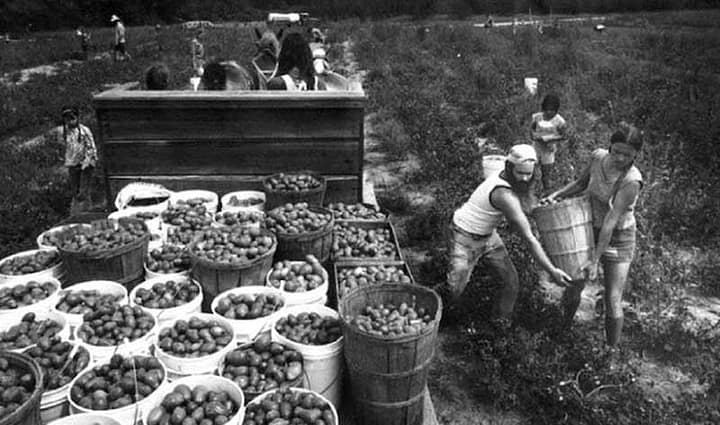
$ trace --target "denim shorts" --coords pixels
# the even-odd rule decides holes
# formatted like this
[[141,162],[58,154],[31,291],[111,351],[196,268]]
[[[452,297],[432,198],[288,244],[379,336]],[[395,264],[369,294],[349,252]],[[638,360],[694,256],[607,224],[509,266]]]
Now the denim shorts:
[[[636,227],[633,226],[625,229],[615,229],[612,234],[609,246],[601,256],[600,261],[614,263],[628,263],[632,261],[634,257],[634,253],[636,245]],[[597,244],[600,228],[594,228],[595,240]]]

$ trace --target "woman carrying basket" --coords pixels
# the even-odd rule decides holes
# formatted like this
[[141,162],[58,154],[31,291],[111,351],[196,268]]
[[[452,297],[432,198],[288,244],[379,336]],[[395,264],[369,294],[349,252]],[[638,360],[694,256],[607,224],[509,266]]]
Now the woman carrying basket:
[[[636,225],[634,210],[642,185],[642,175],[633,163],[643,147],[640,132],[634,127],[621,122],[621,128],[612,135],[609,150],[598,149],[593,152],[591,162],[578,179],[550,195],[540,202],[551,202],[558,199],[570,197],[586,190],[590,197],[596,246],[592,260],[583,268],[587,273],[589,279],[596,279],[598,262],[602,264],[604,277],[605,326],[607,345],[616,346],[619,342],[623,324],[622,297],[631,263],[633,259],[636,240]],[[580,302],[580,295],[585,283],[581,281],[565,291],[563,303],[565,318],[570,324]]]

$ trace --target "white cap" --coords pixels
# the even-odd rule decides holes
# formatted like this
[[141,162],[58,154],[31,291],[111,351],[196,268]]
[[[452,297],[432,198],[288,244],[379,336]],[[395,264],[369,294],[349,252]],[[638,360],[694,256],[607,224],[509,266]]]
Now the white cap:
[[520,144],[512,146],[507,156],[507,160],[512,163],[518,165],[523,163],[532,162],[537,162],[537,154],[533,146],[526,144]]
[[113,14],[110,20],[111,23],[116,21],[120,21],[120,19],[117,15]]

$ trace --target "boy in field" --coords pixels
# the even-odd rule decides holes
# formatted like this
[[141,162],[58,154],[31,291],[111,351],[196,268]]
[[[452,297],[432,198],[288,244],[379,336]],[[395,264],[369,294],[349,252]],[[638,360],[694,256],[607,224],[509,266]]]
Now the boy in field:
[[567,125],[563,117],[558,114],[560,103],[558,96],[553,94],[549,94],[544,97],[541,105],[542,111],[532,115],[531,129],[531,136],[540,161],[542,177],[543,190],[546,192],[550,191],[551,177],[554,171],[555,155],[557,148],[556,143],[560,141],[566,140],[566,135]]

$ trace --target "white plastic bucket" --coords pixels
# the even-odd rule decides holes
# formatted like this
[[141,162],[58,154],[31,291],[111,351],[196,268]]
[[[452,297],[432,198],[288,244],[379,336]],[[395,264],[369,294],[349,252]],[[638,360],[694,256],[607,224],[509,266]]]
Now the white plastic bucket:
[[[69,416],[65,415],[65,417],[52,421],[47,425],[122,425],[120,422],[107,415],[91,413],[84,413],[82,414],[76,414]],[[46,423],[44,418],[42,422]]]
[[202,198],[209,200],[203,204],[207,207],[207,211],[214,214],[218,208],[219,199],[217,194],[213,192],[205,190],[186,190],[173,193],[170,198],[170,204],[172,205],[176,204],[180,200],[187,200],[195,198]]
[[[264,212],[266,197],[265,193],[261,191],[238,191],[224,194],[221,199],[221,211],[253,211]],[[230,205],[230,200],[234,197],[239,200],[256,199],[261,199],[262,202],[254,205],[246,206],[234,206]]]
[[148,280],[161,279],[185,279],[189,278],[190,270],[168,273],[163,273],[155,272],[147,268],[147,266],[145,263],[145,277],[146,281]]
[[37,244],[39,249],[57,249],[55,246],[46,244],[45,237],[68,229],[75,228],[91,228],[90,224],[78,223],[57,226],[47,230],[39,235],[36,239]]
[[[153,316],[158,322],[158,327],[165,327],[166,324],[172,322],[177,319],[186,317],[190,314],[200,313],[202,307],[203,295],[201,286],[196,280],[191,280],[188,276],[176,275],[162,275],[162,276],[146,280],[134,287],[129,296],[129,302],[131,306],[138,306]],[[157,283],[164,283],[170,280],[185,281],[189,281],[193,284],[198,287],[199,291],[198,295],[187,303],[176,307],[164,309],[147,308],[135,302],[137,291],[141,288],[151,290],[152,286]]]
[[[77,413],[97,414],[99,411],[103,415],[109,416],[122,425],[135,425],[139,424],[145,413],[150,411],[155,405],[161,401],[160,395],[167,383],[167,371],[162,363],[163,373],[163,380],[158,388],[141,401],[121,408],[98,411],[87,409],[75,403],[68,392],[67,397],[70,407],[71,416],[67,419],[73,419]],[[76,383],[77,379],[85,373],[85,370],[71,381],[70,388]],[[98,367],[102,364],[106,364],[108,359],[94,365]],[[93,368],[87,368],[88,371]],[[75,424],[74,421],[69,423]]]
[[226,378],[214,375],[205,374],[201,375],[189,376],[164,385],[158,392],[159,393],[152,404],[146,405],[148,407],[144,411],[142,418],[146,425],[148,422],[148,417],[153,408],[157,407],[164,397],[169,394],[180,385],[185,385],[192,390],[197,386],[202,385],[213,391],[222,391],[227,392],[229,396],[235,403],[238,407],[236,414],[229,418],[227,424],[239,425],[243,421],[245,410],[245,398],[243,393],[239,386],[232,381]]
[[[52,278],[58,279],[58,280],[63,278],[63,268],[61,260],[60,262],[49,268],[33,273],[18,275],[10,275],[0,274],[0,285],[9,284],[15,284],[18,282],[24,282],[30,280],[43,281]],[[54,247],[49,249],[38,249],[23,251],[6,257],[0,260],[0,264],[16,258],[32,255],[39,252],[51,252],[57,255],[57,251]]]
[[[69,412],[68,395],[72,381],[67,384],[59,388],[52,390],[43,392],[41,398],[40,407],[41,411],[40,413],[42,422],[47,423],[63,417],[68,416]],[[77,375],[80,375],[88,371],[92,368],[92,357],[90,364]]]
[[[70,327],[66,318],[58,312],[49,310],[45,311],[35,312],[35,321],[40,321],[49,319],[57,323],[61,326],[61,330],[56,334],[60,339],[65,341],[69,340],[72,334]],[[11,319],[6,318],[0,319],[0,334],[21,323],[22,316],[17,316]],[[36,345],[32,344],[25,347],[8,350],[10,351],[20,353]]]
[[538,83],[538,78],[537,78],[527,77],[529,78],[524,78],[524,84],[525,88],[531,95],[535,95],[537,93]]
[[150,349],[154,336],[158,331],[158,321],[153,316],[154,325],[145,335],[135,340],[115,346],[100,346],[92,345],[82,340],[79,336],[80,326],[76,327],[73,333],[74,339],[90,352],[91,358],[95,364],[107,363],[114,354],[119,354],[124,356],[137,355],[150,355]]
[[[163,363],[166,367],[176,378],[182,375],[212,374],[216,372],[223,357],[237,346],[237,342],[232,324],[226,319],[217,315],[206,313],[197,313],[176,319],[166,325],[161,326],[160,330],[155,336],[153,340],[154,350],[155,357]],[[205,321],[213,320],[217,322],[228,332],[233,336],[229,343],[218,351],[207,356],[199,357],[179,357],[165,352],[158,347],[159,337],[160,331],[165,328],[173,327],[178,320],[190,320],[193,316]]]
[[502,155],[497,155],[493,154],[483,156],[482,161],[483,177],[486,179],[493,175],[497,174],[505,168],[506,157]]
[[[158,184],[141,182],[134,182],[126,185],[118,192],[114,203],[117,210],[122,210],[127,209],[137,211],[150,211],[161,212],[168,208],[169,202],[169,198],[173,192]],[[166,195],[168,199],[159,203],[145,206],[129,206],[133,199],[139,199],[155,197],[165,197]]]
[[[328,404],[333,414],[334,424],[339,424],[339,417],[337,411],[336,404],[329,399],[325,396],[315,391],[303,388],[291,387],[290,390],[294,392],[299,392],[304,394],[309,393],[314,395],[318,397]],[[249,402],[248,405],[255,405],[259,404],[266,398],[270,396],[278,390],[274,389],[275,390],[270,390],[259,395]]]
[[[121,298],[117,304],[128,304],[128,293],[126,288],[122,285],[116,282],[107,280],[94,280],[78,283],[62,290],[61,292],[65,293],[96,290],[101,294],[120,296]],[[79,314],[73,314],[67,313],[57,310],[57,306],[60,302],[61,294],[58,294],[58,300],[53,306],[52,310],[65,318],[69,325],[72,334],[74,335],[74,330],[82,324],[83,320],[83,315]]]
[[271,339],[296,350],[302,354],[304,361],[305,378],[303,386],[324,396],[335,406],[341,405],[342,397],[342,377],[344,368],[343,347],[343,340],[342,336],[332,343],[320,346],[308,345],[297,343],[283,336],[276,330],[275,326],[278,320],[291,314],[296,315],[304,312],[309,313],[313,312],[323,316],[328,316],[339,318],[338,312],[328,307],[313,304],[290,307],[284,310],[281,315],[276,315],[271,325]]
[[12,287],[25,284],[30,281],[34,280],[41,283],[51,281],[56,287],[55,291],[46,298],[28,306],[24,306],[13,309],[0,309],[0,324],[5,323],[19,323],[24,315],[28,313],[35,313],[36,315],[50,312],[57,303],[58,298],[61,285],[60,281],[56,278],[50,277],[44,277],[40,279],[30,278],[26,275],[7,284],[7,286]]
[[[327,299],[327,294],[329,287],[329,275],[323,266],[323,283],[313,290],[301,292],[286,292],[284,289],[284,283],[281,283],[281,287],[279,289],[282,291],[287,307],[298,305],[311,304],[319,304],[324,305]],[[266,276],[266,286],[273,288],[276,288],[271,283],[270,276],[274,270],[272,268]],[[305,261],[290,261],[291,264],[299,264],[306,263]]]
[[[213,300],[211,306],[211,310],[213,314],[226,320],[232,325],[235,330],[235,334],[237,341],[241,343],[251,341],[263,330],[270,324],[277,315],[284,313],[287,303],[283,292],[274,288],[263,286],[244,286],[225,291],[216,296]],[[283,301],[283,306],[273,313],[267,316],[248,320],[242,320],[228,319],[215,311],[219,300],[231,294],[240,295],[249,295],[272,294],[280,297]]]

